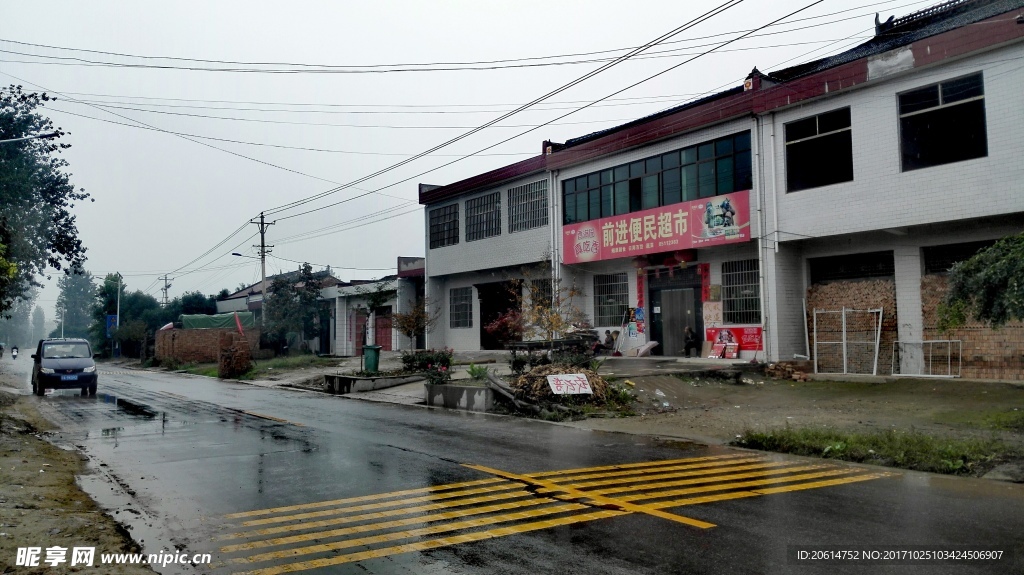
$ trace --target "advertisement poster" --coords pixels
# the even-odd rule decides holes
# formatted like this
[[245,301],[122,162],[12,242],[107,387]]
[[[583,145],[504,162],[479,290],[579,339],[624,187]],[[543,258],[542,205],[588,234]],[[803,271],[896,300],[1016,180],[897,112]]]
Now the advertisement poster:
[[706,302],[703,303],[703,320],[705,326],[716,327],[724,322],[723,303],[721,302]]
[[638,306],[635,311],[635,322],[637,326],[637,331],[641,334],[645,333],[645,317],[644,308]]
[[746,351],[758,351],[762,350],[762,327],[732,327],[728,328],[705,328],[705,340],[717,344],[738,344],[739,350]]
[[581,263],[664,252],[750,241],[750,213],[749,190],[687,202],[563,226],[562,260],[566,264]]

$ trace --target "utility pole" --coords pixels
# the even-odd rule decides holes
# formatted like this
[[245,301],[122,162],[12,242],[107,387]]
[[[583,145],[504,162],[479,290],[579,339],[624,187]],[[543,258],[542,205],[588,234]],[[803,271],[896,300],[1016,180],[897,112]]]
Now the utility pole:
[[163,296],[163,301],[162,305],[166,307],[169,303],[168,298],[168,291],[171,285],[169,281],[176,278],[169,278],[166,274],[161,278],[157,279],[162,279],[164,283],[164,287],[162,288]]
[[[115,334],[117,329],[119,329],[120,321],[120,302],[122,287],[121,289],[123,277],[118,271],[117,274],[118,278],[117,299],[115,321]],[[120,357],[120,345],[115,338],[115,357]]]
[[266,289],[266,271],[265,260],[266,256],[271,250],[267,249],[275,246],[267,246],[265,240],[265,234],[268,226],[274,225],[274,222],[269,223],[265,222],[264,212],[261,212],[258,223],[254,219],[249,222],[259,225],[260,241],[260,246],[252,246],[259,248],[259,254],[261,262],[261,304],[260,323],[262,327],[265,323],[266,303],[267,298]]

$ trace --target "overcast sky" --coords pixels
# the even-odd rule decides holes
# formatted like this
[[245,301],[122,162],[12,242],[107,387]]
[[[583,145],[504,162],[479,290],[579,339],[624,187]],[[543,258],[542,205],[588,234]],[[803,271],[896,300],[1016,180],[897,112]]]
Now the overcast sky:
[[[140,289],[161,297],[159,275],[173,276],[170,297],[197,290],[207,294],[259,281],[258,260],[230,256],[232,251],[255,256],[256,226],[244,224],[260,213],[350,183],[464,133],[581,76],[720,5],[718,1],[568,1],[182,2],[35,2],[5,3],[0,28],[0,82],[59,95],[44,112],[67,131],[73,182],[96,200],[76,206],[79,234],[88,250],[87,268],[97,276],[120,270],[129,290]],[[446,184],[538,154],[544,139],[561,141],[606,128],[739,84],[754,66],[766,72],[831,54],[871,37],[875,13],[901,16],[936,2],[826,0],[774,26],[563,119],[429,174],[419,174],[509,138],[682,62],[718,44],[808,5],[812,0],[745,0],[736,6],[536,106],[424,158],[318,200],[271,215],[269,274],[296,269],[300,261],[331,267],[342,280],[393,274],[397,256],[424,256],[423,213],[417,202],[417,182]],[[52,321],[57,290],[51,281],[37,302]],[[230,236],[224,245],[191,262]],[[167,132],[187,133],[193,142]]]

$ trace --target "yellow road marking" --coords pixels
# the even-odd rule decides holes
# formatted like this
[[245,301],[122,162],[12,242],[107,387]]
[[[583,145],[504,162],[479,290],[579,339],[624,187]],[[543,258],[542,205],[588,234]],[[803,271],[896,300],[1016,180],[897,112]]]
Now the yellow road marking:
[[256,541],[225,546],[219,550],[225,553],[271,546],[283,545],[352,534],[445,520],[518,508],[556,503],[554,499],[542,498],[534,498],[525,500],[473,508],[464,510],[431,514],[407,518],[360,525],[349,527]]
[[504,482],[505,480],[493,477],[479,480],[398,491],[387,493],[362,496],[286,506],[228,514],[226,518],[240,518],[302,510],[368,501],[375,501],[385,498],[440,491]]
[[[634,485],[614,487],[602,489],[582,491],[587,494],[594,493],[605,495],[641,491],[645,492],[680,486],[720,482],[729,482],[740,479],[746,479],[771,475],[784,474],[819,469],[825,467],[820,465],[806,465],[802,466],[780,468],[773,468],[744,473],[724,474],[720,475],[699,477],[670,481],[657,482],[646,485]],[[549,494],[548,489],[540,489],[537,493]],[[559,484],[554,491],[567,487],[572,487]]]
[[582,491],[559,485],[550,481],[513,474],[499,470],[471,464],[462,464],[468,467],[487,473],[537,486],[564,492],[568,495],[593,501],[596,505],[608,506],[619,509],[656,516],[668,520],[700,528],[712,528],[714,524],[690,518],[663,512],[655,509],[629,503],[624,501],[604,497],[595,493]]
[[405,508],[401,508],[384,511],[353,515],[318,521],[301,523],[276,527],[240,532],[221,537],[221,539],[235,539],[306,530],[322,527],[390,517],[440,509],[459,507],[480,503],[488,503],[508,499],[534,497],[533,493],[522,490],[456,500],[440,503],[435,503]]
[[294,422],[284,419],[268,415],[262,414],[255,412],[244,410],[236,410],[240,413],[263,419],[277,422],[287,424],[294,425],[299,427],[303,427],[303,425],[299,423]]
[[472,519],[444,524],[359,538],[265,553],[242,558],[233,559],[234,563],[253,563],[325,552],[365,545],[369,545],[435,534],[487,526],[508,522],[534,518],[587,509],[587,506],[580,504],[563,504],[557,506],[503,514],[489,517]]
[[[720,491],[779,483],[792,482],[846,474],[852,472],[845,470],[832,470],[813,473],[809,473],[733,483],[726,483],[699,487],[632,495],[618,498],[627,501],[640,501],[657,499],[697,493],[705,493],[713,491]],[[674,507],[674,501],[647,504],[647,507],[660,508]]]
[[450,493],[440,493],[424,496],[345,507],[336,508],[327,510],[261,519],[251,520],[243,522],[242,526],[253,526],[292,521],[343,514],[353,512],[397,506],[412,503],[436,501],[476,494],[507,490],[522,489],[522,485],[512,482],[507,482],[498,485],[482,487]]
[[[714,468],[672,473],[662,473],[645,476],[634,476],[581,483],[557,484],[581,489],[605,485],[620,485],[624,483],[636,483],[646,481],[687,477],[697,477],[696,481],[714,481],[716,477],[731,477],[733,472],[756,470],[760,469],[767,470],[793,464],[784,462],[769,462],[763,463],[737,466],[726,468]],[[633,490],[641,486],[632,486]],[[777,470],[781,472],[785,470]]]
[[270,567],[242,573],[237,575],[274,575],[348,563],[403,553],[428,550],[458,544],[478,541],[556,527],[584,521],[589,521],[622,515],[624,512],[604,510],[588,514],[528,523],[449,537],[395,546],[321,559]]
[[[727,470],[737,465],[745,463],[768,462],[769,460],[763,457],[750,457],[748,458],[734,459],[726,461],[705,462],[701,463],[652,468],[623,470],[604,473],[594,473],[563,478],[559,476],[544,476],[547,478],[560,483],[564,481],[580,481],[588,479],[593,479],[617,477],[622,477],[653,472],[660,472],[712,468]],[[535,477],[531,474],[526,475],[530,477]]]
[[861,475],[852,477],[806,483],[795,485],[755,490],[757,494],[765,494],[763,495],[818,488],[838,485],[848,483],[880,478],[888,476],[888,474],[882,473],[880,474]]
[[599,471],[641,468],[691,462],[722,460],[734,458],[747,457],[746,455],[721,455],[719,456],[710,456],[691,458],[687,458],[628,464],[609,465],[605,466],[533,473],[524,475],[527,477],[537,478],[546,477],[554,475],[566,475]]

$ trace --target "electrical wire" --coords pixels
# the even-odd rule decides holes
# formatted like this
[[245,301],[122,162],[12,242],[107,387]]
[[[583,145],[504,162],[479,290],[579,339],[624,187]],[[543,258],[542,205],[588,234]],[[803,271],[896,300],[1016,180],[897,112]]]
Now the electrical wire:
[[363,182],[398,168],[481,131],[551,97],[585,81],[603,72],[650,47],[670,38],[707,20],[743,2],[745,0],[728,0],[715,8],[664,34],[612,62],[607,63],[519,107],[458,136],[393,165],[328,191],[324,192],[272,208],[266,212],[273,214],[303,205]]
[[329,264],[321,264],[305,261],[299,261],[281,257],[272,254],[271,257],[277,259],[294,263],[305,264],[321,267],[328,267],[334,269],[356,270],[363,271],[388,271],[396,269],[394,266],[386,268],[369,268],[355,267],[337,266]]
[[[437,66],[448,66],[448,70],[460,66],[492,66],[498,64],[518,63],[563,58],[589,56],[635,50],[637,47],[609,49],[597,51],[543,56],[473,61],[402,63],[353,65],[319,64],[284,62],[253,62],[162,56],[142,55],[48,45],[0,39],[0,41],[19,45],[58,50],[149,60],[164,60],[210,64],[225,64],[235,66],[291,66],[299,69],[306,68],[313,69],[305,71],[328,71],[351,70],[376,71],[381,68],[387,71],[425,71],[416,67],[424,68],[428,67],[432,70],[446,70]],[[216,68],[202,68],[182,66],[154,66],[101,62],[71,57],[49,56],[7,51],[16,54],[39,57],[74,60],[84,63],[130,67],[144,67],[212,71],[254,71],[276,73],[292,73],[299,70],[253,70],[241,68],[220,69]],[[750,33],[764,28],[749,30],[724,32],[707,36],[661,42],[663,44],[673,44],[720,37],[744,32]],[[891,2],[879,2],[830,13],[798,19],[787,23],[820,19],[872,6],[887,4]],[[749,37],[756,37],[787,33],[860,17],[856,15],[826,23],[754,35],[749,33]],[[544,63],[539,65],[556,65],[560,63]],[[705,44],[684,48],[701,47]],[[404,66],[409,69],[397,69]],[[920,3],[915,2],[904,6]]]

